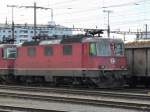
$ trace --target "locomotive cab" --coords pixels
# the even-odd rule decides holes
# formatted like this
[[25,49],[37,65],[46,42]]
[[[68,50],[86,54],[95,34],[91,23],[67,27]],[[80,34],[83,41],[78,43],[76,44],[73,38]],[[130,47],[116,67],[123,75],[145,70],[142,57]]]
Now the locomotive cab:
[[[94,77],[93,74],[97,74],[95,75],[97,78],[92,78],[93,82],[97,83],[99,87],[108,87],[108,84],[110,87],[114,87],[120,85],[122,86],[123,83],[122,83],[125,76],[126,74],[127,76],[127,68],[126,59],[124,55],[124,45],[123,41],[118,39],[102,38],[92,38],[87,40],[86,40],[88,53],[87,51],[87,55],[85,51],[83,52],[85,52],[83,56],[84,64],[83,64],[86,69],[85,72],[88,76],[92,76]],[[117,83],[117,84],[115,83],[116,81]],[[98,80],[98,84],[97,82]],[[86,44],[85,45],[86,47]]]
[[125,69],[127,68],[126,63],[125,57],[124,54],[124,43],[120,40],[103,39],[100,39],[94,42],[89,42],[89,56],[90,60],[89,60],[92,65],[90,66],[95,67],[100,69],[109,70],[120,70]]

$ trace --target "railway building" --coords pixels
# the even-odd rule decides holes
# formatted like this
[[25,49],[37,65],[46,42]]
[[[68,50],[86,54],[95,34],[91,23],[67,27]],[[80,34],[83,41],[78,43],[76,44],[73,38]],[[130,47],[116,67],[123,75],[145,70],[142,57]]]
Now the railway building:
[[[59,25],[52,24],[49,24],[45,25],[37,25],[36,31],[36,35],[38,36],[42,36],[46,37],[51,36],[59,36],[57,37],[64,35],[72,35],[72,31],[70,30],[64,30],[66,27],[67,29],[67,27]],[[15,24],[14,27],[14,38],[16,43],[21,43],[27,41],[32,41],[32,37],[34,36],[34,25],[32,24]],[[10,24],[0,24],[0,40],[2,41],[6,39],[7,38],[12,38],[12,25]]]

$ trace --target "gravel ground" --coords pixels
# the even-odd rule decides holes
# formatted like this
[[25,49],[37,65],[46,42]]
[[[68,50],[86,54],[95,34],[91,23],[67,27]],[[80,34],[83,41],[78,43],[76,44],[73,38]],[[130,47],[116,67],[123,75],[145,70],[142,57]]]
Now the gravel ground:
[[[27,107],[44,109],[57,110],[65,111],[70,112],[138,112],[138,109],[137,111],[135,110],[122,109],[118,108],[100,107],[98,106],[86,105],[75,104],[56,102],[38,101],[34,100],[22,99],[3,97],[0,97],[0,105],[13,106]],[[141,112],[140,110],[139,112]]]

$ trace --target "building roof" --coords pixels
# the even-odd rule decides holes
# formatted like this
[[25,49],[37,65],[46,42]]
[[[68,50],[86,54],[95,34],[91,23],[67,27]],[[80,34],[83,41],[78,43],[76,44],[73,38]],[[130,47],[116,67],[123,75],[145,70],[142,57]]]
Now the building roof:
[[[56,25],[42,24],[37,24],[37,28],[67,28],[67,27],[60,25]],[[20,28],[18,27],[23,28],[34,27],[34,24],[14,24],[14,27],[17,27]],[[11,28],[12,26],[12,24],[0,24],[0,28]]]

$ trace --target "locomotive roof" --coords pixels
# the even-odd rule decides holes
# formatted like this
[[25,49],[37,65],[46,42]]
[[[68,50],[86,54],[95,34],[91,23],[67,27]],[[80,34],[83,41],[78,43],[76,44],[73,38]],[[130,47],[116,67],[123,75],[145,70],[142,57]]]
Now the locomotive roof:
[[17,45],[13,44],[0,44],[0,48],[9,47],[15,47]]
[[82,41],[85,42],[93,42],[102,41],[115,42],[120,42],[118,43],[123,42],[121,39],[117,39],[107,38],[103,38],[95,37],[93,38],[86,38]]
[[40,45],[44,45],[59,44],[64,44],[77,43],[92,42],[103,41],[101,40],[106,41],[111,41],[109,42],[113,41],[118,42],[122,42],[122,40],[120,39],[114,39],[108,38],[94,37],[90,37],[86,38],[69,38],[55,39],[49,40],[35,41],[25,42],[21,45],[24,46],[29,46]]

